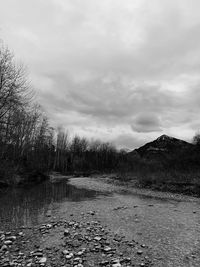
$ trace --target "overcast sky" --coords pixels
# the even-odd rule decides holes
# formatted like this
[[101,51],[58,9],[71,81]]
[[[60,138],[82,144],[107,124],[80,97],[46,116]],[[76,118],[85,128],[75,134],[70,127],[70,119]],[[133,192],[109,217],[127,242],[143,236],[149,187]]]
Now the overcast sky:
[[15,54],[16,58],[21,61],[27,66],[31,82],[37,93],[38,101],[42,104],[54,126],[62,125],[73,134],[77,133],[81,136],[99,138],[105,141],[112,141],[119,147],[126,147],[133,148],[153,139],[164,133],[187,140],[191,140],[193,135],[200,127],[200,4],[200,0],[47,0],[1,0],[0,11],[0,37]]

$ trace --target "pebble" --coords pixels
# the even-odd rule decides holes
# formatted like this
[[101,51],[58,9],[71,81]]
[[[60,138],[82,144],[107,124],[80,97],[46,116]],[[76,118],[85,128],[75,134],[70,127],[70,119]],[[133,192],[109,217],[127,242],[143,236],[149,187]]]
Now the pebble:
[[107,246],[105,247],[104,247],[103,251],[107,253],[111,251],[113,249]]
[[137,253],[139,255],[140,255],[144,252],[142,250],[138,250]]
[[43,255],[43,253],[38,251],[39,252],[35,252],[34,251],[33,256],[38,257],[42,257]]
[[5,243],[3,244],[8,245],[12,245],[12,241],[11,240],[7,240],[3,242]]
[[69,251],[67,250],[63,250],[62,254],[63,253],[65,255],[69,254]]
[[67,228],[64,232],[64,236],[68,236],[70,234],[68,229]]
[[70,255],[66,255],[65,258],[68,260],[72,258]]
[[3,245],[1,248],[1,251],[6,251],[8,249],[7,245]]
[[93,239],[96,241],[100,241],[102,238],[99,236],[97,236]]
[[89,214],[91,215],[95,215],[95,211],[90,211]]
[[43,264],[47,262],[47,258],[46,257],[42,257],[39,261],[40,264]]
[[18,235],[20,236],[24,236],[24,233],[23,232],[19,232]]
[[[32,251],[27,252],[27,239],[24,233],[27,232],[20,232],[16,235],[10,232],[0,232],[0,266],[26,267],[45,266],[47,265],[47,258],[48,260],[48,266],[56,267],[57,266],[65,266],[82,267],[87,265],[91,257],[92,261],[96,261],[93,266],[108,266],[112,267],[133,266],[132,258],[128,257],[130,252],[130,256],[133,254],[134,258],[138,257],[138,260],[146,262],[145,258],[141,256],[143,252],[142,250],[132,250],[136,245],[145,248],[145,244],[136,244],[137,242],[124,239],[125,237],[117,233],[113,233],[98,221],[86,219],[91,215],[95,215],[96,211],[91,211],[86,213],[85,219],[79,221],[69,221],[65,220],[61,221],[53,221],[46,223],[34,228],[34,231],[45,240],[46,236],[54,230],[59,231],[59,225],[61,228],[61,236],[62,246],[58,246],[52,247],[51,244],[46,244],[44,248],[41,243],[32,244]],[[123,244],[123,254],[120,250]],[[129,252],[125,252],[124,247],[125,246]]]
[[119,267],[123,266],[119,263],[116,263],[111,266],[113,267]]

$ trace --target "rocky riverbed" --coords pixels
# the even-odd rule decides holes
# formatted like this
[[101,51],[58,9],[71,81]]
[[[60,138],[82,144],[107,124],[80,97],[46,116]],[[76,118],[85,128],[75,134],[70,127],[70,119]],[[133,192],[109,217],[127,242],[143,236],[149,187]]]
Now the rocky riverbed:
[[70,214],[70,220],[60,220],[50,219],[45,223],[33,228],[23,228],[10,232],[0,231],[0,266],[4,267],[9,266],[25,266],[29,267],[33,266],[72,266],[76,267],[91,266],[110,266],[114,267],[129,266],[151,266],[151,260],[148,248],[145,244],[141,244],[134,240],[127,240],[125,236],[114,233],[107,228],[102,222],[98,220],[98,216],[95,211],[90,211],[87,213],[82,213],[74,218],[74,214]]
[[136,190],[106,183],[104,179],[84,178],[73,178],[67,181],[52,184],[48,182],[31,188],[20,189],[2,192],[0,196],[0,266],[84,266],[111,266],[115,267],[126,266],[174,266],[183,267],[200,266],[200,215],[199,211],[200,203],[199,199],[179,195],[160,193],[142,190]]

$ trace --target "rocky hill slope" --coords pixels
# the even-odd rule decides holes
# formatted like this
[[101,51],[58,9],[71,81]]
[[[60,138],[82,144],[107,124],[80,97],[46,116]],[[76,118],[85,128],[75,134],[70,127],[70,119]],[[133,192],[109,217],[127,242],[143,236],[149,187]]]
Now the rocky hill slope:
[[129,153],[133,153],[133,154],[137,152],[141,157],[150,158],[162,158],[168,156],[166,155],[171,155],[175,153],[178,151],[185,149],[188,149],[193,147],[193,144],[187,142],[180,139],[179,139],[165,135],[162,135],[155,140],[151,142],[147,143],[139,148],[134,150],[131,152]]

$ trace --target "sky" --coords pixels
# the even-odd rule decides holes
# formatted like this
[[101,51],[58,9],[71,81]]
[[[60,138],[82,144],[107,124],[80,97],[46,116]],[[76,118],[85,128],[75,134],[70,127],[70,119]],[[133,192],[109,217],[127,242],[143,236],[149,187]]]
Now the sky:
[[200,128],[200,0],[66,0],[0,0],[0,38],[14,53],[17,61],[23,62],[27,66],[29,78],[36,92],[37,101],[42,105],[49,118],[51,123],[55,128],[61,126],[68,130],[71,135],[77,134],[81,136],[112,142],[118,147],[132,149],[165,134],[189,141]]

